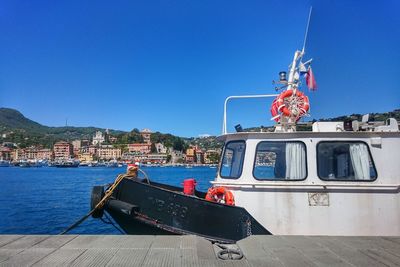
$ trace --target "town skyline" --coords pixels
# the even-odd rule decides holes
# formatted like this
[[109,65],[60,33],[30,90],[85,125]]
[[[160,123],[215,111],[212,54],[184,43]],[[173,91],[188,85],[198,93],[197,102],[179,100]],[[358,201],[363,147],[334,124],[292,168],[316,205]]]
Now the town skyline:
[[113,161],[123,163],[137,163],[150,165],[155,164],[217,164],[219,160],[219,156],[221,152],[221,147],[217,146],[211,149],[205,149],[196,144],[187,144],[184,146],[176,148],[174,144],[168,144],[168,142],[158,142],[154,140],[153,132],[147,128],[137,132],[140,138],[134,143],[120,143],[117,137],[112,135],[108,130],[103,131],[96,131],[94,135],[87,139],[77,139],[69,142],[62,140],[55,142],[52,148],[45,148],[41,145],[34,145],[23,148],[12,142],[3,142],[0,148],[0,160],[3,162],[10,162],[15,165],[32,166],[43,162],[51,164],[64,164],[75,159],[81,166],[94,166],[102,162],[108,163]]

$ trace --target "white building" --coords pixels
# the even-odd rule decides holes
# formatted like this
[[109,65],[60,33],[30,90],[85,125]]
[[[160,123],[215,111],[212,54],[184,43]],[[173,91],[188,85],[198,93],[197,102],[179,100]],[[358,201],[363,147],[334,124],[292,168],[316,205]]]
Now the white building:
[[152,131],[149,129],[144,129],[139,133],[142,135],[144,142],[144,143],[149,144],[151,144],[151,135]]
[[105,140],[105,138],[102,132],[101,131],[97,131],[93,137],[92,145],[93,144],[94,145],[98,145],[102,144]]
[[156,143],[155,145],[157,153],[166,154],[168,151],[167,147],[166,147],[161,143]]

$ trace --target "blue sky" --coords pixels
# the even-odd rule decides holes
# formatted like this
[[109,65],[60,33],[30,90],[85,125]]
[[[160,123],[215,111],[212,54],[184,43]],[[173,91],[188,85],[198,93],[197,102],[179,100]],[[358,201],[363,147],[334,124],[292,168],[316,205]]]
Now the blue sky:
[[[296,48],[301,50],[309,6],[314,7],[307,48],[307,56],[314,59],[313,68],[319,88],[317,92],[309,93],[311,104],[311,118],[332,117],[345,114],[389,111],[400,107],[399,79],[400,75],[400,22],[398,1],[285,1],[222,1],[1,1],[0,9],[0,106],[18,109],[27,117],[49,126],[63,126],[67,117],[69,126],[94,126],[116,129],[149,128],[182,136],[196,136],[200,134],[219,134],[221,130],[223,102],[228,95],[259,94],[275,93],[271,82],[280,70],[286,70]],[[238,122],[244,126],[271,125],[269,110],[270,100],[252,100],[247,102],[235,101],[229,107],[230,128]]]

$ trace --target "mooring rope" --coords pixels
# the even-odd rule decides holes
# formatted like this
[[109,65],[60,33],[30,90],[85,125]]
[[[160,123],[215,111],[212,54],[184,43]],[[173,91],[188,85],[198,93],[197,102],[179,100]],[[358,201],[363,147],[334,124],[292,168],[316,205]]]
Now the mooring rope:
[[217,257],[222,260],[239,260],[243,258],[243,254],[241,250],[238,247],[237,249],[231,248],[222,244],[217,243],[213,243],[217,246],[222,249],[217,253]]
[[67,228],[58,235],[61,235],[65,234],[68,232],[78,226],[93,214],[97,209],[101,209],[105,205],[106,201],[110,198],[113,192],[124,178],[129,177],[132,175],[128,173],[129,174],[122,174],[118,175],[118,176],[114,182],[107,190],[104,196],[99,202],[90,212],[83,216],[83,217]]

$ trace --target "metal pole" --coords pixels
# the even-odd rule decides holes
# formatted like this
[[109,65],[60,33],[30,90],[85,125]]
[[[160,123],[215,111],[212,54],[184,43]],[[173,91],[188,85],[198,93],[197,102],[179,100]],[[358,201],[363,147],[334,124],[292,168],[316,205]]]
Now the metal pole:
[[308,34],[308,33],[310,22],[312,11],[312,5],[310,8],[308,20],[305,34],[303,46],[302,53],[302,55],[304,55],[306,42]]

